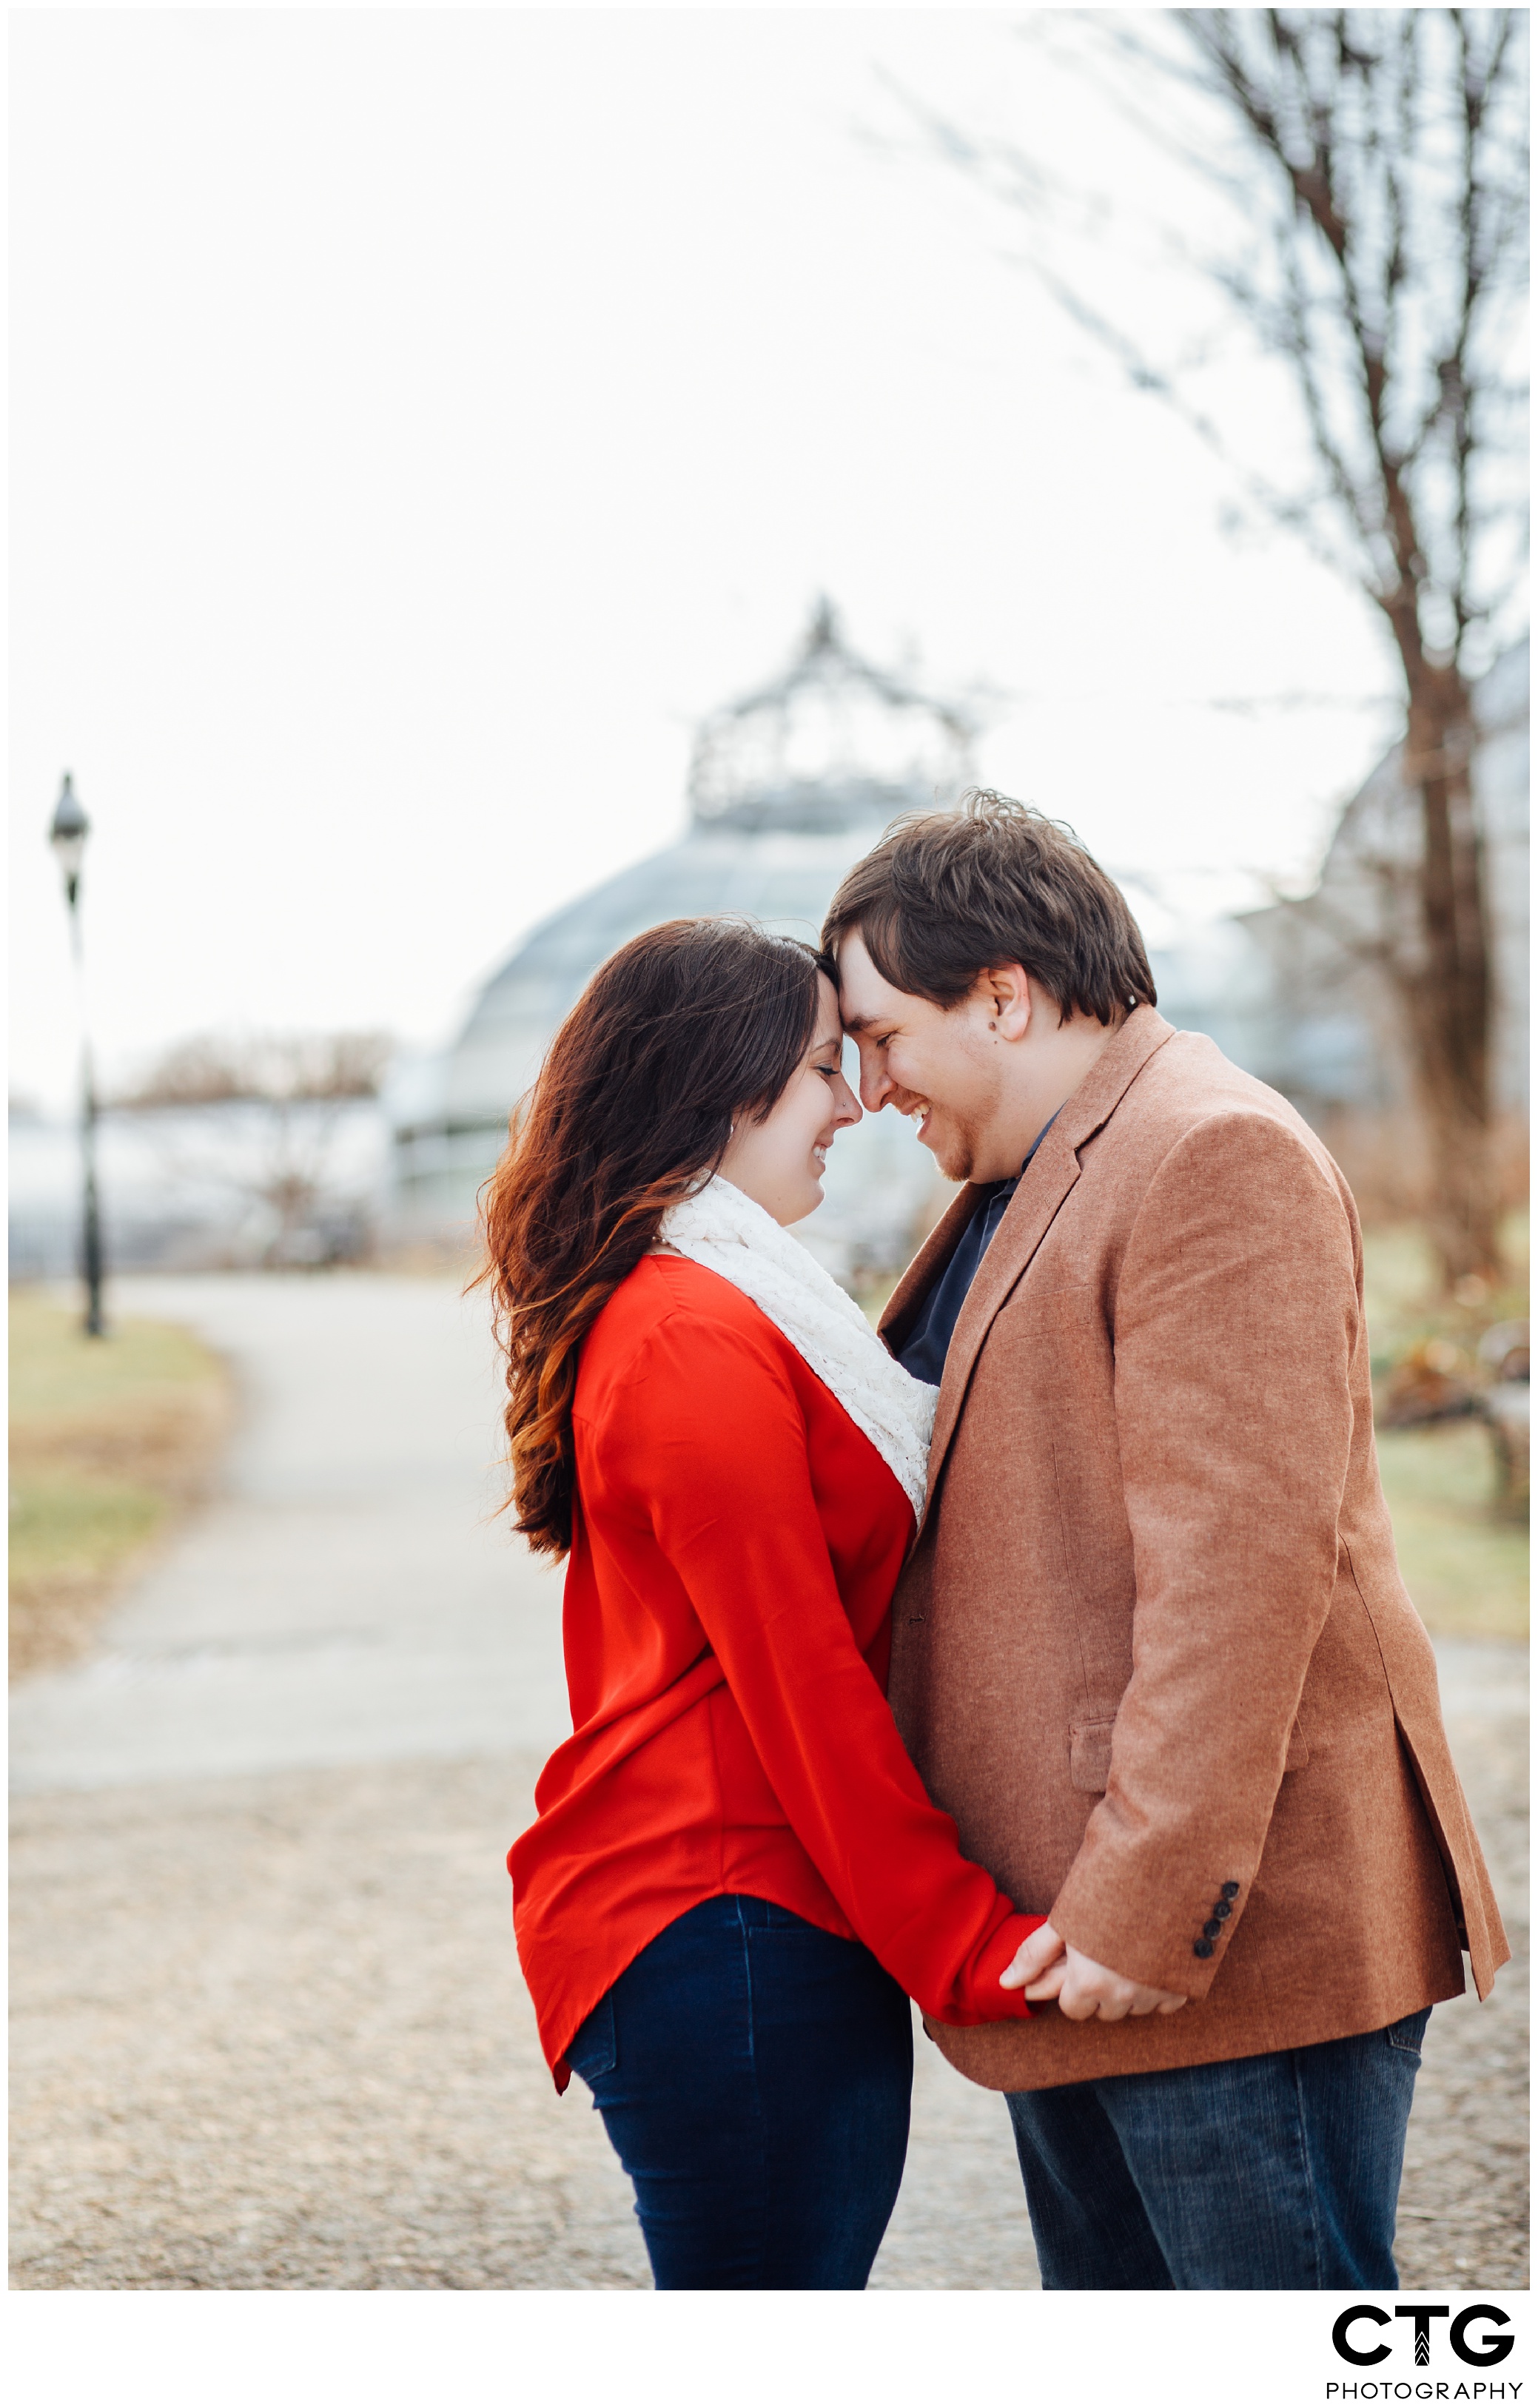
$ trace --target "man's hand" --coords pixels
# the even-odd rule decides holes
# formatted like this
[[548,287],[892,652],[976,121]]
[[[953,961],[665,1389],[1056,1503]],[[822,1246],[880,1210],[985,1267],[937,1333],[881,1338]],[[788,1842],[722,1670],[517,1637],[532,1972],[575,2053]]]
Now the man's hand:
[[1170,2014],[1186,2003],[1186,1996],[1134,1983],[1094,1962],[1062,1941],[1050,1924],[1043,1924],[1024,1942],[1000,1978],[1000,1986],[1009,1989],[1024,1988],[1028,2001],[1056,2000],[1061,2013],[1072,2020],[1100,2019],[1109,2022],[1157,2013]]

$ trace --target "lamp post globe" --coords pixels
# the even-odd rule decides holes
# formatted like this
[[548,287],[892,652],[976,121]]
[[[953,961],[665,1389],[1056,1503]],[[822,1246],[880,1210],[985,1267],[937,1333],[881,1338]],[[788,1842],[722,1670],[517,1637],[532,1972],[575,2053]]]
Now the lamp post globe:
[[95,1339],[105,1335],[102,1294],[104,1264],[96,1169],[96,1134],[97,1110],[89,1029],[86,1018],[79,896],[81,871],[90,822],[74,790],[71,773],[65,773],[48,839],[60,869],[69,919],[72,955],[76,975],[81,1035],[80,1132],[82,1167],[81,1268],[85,1289],[84,1333]]

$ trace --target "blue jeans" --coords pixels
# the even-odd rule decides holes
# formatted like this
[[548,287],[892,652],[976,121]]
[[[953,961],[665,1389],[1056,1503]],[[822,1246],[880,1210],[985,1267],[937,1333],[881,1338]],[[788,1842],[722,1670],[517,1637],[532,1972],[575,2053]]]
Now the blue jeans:
[[825,1933],[786,1910],[748,1896],[712,1898],[680,1917],[642,1950],[580,2028],[565,2055],[590,2090],[630,2180],[657,2289],[863,2290],[898,2193],[908,2138],[913,2064],[912,2021],[905,1993],[861,1944]]
[[1007,2096],[1044,2289],[1394,2290],[1399,2285],[1391,2249],[1407,2126],[1429,2008],[1376,2032],[1273,2054]]

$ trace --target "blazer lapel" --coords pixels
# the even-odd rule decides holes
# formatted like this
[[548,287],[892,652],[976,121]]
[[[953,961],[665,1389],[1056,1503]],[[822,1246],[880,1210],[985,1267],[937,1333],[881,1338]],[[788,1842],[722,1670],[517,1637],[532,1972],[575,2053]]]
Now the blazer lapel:
[[[927,1499],[920,1529],[933,1503],[945,1457],[957,1426],[973,1367],[992,1321],[1018,1283],[1080,1174],[1078,1150],[1105,1124],[1152,1054],[1176,1032],[1152,1006],[1135,1007],[1080,1086],[1067,1100],[1028,1168],[985,1254],[957,1319],[946,1357],[929,1457]],[[897,1291],[883,1322],[884,1330],[920,1271],[955,1218],[958,1224],[943,1252],[947,1259],[966,1221],[961,1205],[976,1192],[969,1187],[951,1208]]]

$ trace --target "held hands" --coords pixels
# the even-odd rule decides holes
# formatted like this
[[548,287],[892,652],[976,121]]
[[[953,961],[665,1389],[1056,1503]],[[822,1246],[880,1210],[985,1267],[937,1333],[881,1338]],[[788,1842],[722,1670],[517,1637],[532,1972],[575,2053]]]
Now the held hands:
[[1005,1989],[1024,1988],[1028,2001],[1056,2000],[1061,2013],[1071,2020],[1100,2019],[1109,2022],[1157,2013],[1168,2015],[1186,2003],[1186,1996],[1132,1982],[1100,1965],[1064,1942],[1049,1923],[1042,1925],[1026,1940],[999,1981]]

